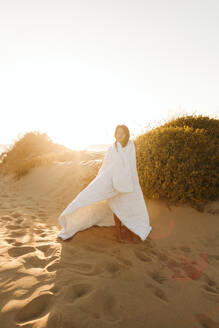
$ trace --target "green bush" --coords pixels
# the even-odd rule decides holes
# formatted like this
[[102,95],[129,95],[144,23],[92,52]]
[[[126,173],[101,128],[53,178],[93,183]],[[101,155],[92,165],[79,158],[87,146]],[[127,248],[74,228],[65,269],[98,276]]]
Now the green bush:
[[208,200],[216,200],[219,196],[219,120],[201,116],[196,117],[186,116],[171,121],[163,125],[141,135],[135,138],[137,168],[140,182],[144,196],[154,199],[165,199],[174,204],[188,202],[194,207],[201,211]]

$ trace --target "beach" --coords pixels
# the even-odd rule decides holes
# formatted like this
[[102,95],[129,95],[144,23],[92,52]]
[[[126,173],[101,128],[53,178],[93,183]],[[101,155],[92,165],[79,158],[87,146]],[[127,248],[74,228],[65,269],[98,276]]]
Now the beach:
[[[64,241],[56,236],[60,228],[57,217],[86,184],[86,177],[93,175],[92,165],[81,165],[70,162],[56,162],[40,167],[31,169],[27,175],[16,181],[12,175],[1,176],[0,181],[0,305],[0,323],[2,328],[24,327],[29,328],[74,328],[100,328],[114,327],[122,328],[169,327],[186,328],[219,328],[219,201],[209,202],[203,213],[186,205],[176,206],[168,206],[164,201],[146,199],[152,231],[144,242],[137,238],[133,241],[127,241],[122,244],[117,241],[115,226],[105,227],[94,226],[78,233],[71,238]],[[107,210],[103,208],[103,213],[108,214]]]

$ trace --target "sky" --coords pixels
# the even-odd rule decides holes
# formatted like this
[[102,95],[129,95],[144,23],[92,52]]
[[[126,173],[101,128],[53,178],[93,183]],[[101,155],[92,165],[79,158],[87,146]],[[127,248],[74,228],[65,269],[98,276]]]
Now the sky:
[[158,126],[171,118],[183,114],[217,116],[219,112],[219,0],[65,0],[0,0],[0,115],[1,121],[0,144],[9,144],[14,142],[27,132],[34,131],[45,133],[54,141],[72,149],[83,149],[92,144],[110,144],[114,142],[114,129],[119,124],[124,124],[128,126],[132,138],[144,131],[146,127]]

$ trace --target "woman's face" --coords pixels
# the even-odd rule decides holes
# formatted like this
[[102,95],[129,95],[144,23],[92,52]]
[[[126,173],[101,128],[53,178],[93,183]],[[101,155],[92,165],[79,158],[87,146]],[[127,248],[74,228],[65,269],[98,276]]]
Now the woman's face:
[[123,144],[126,138],[126,134],[124,130],[122,129],[124,128],[118,128],[116,135],[116,140],[118,141],[122,144]]

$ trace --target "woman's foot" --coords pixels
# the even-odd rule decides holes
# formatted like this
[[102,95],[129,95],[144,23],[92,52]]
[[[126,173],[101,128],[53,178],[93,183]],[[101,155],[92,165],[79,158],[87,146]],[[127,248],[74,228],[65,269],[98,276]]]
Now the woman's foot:
[[117,241],[121,243],[124,243],[125,240],[120,237],[117,236]]
[[120,241],[118,242],[123,243],[124,241],[122,237],[122,229],[121,222],[118,217],[114,214],[115,225],[116,227],[117,241]]

